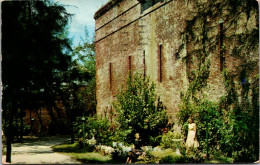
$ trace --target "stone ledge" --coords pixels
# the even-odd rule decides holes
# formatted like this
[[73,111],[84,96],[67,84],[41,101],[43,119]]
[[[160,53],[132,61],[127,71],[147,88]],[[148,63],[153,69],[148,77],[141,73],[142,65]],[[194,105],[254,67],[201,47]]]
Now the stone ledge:
[[108,11],[114,7],[114,6],[124,0],[111,0],[102,7],[95,13],[94,18],[95,20],[102,16],[103,15]]

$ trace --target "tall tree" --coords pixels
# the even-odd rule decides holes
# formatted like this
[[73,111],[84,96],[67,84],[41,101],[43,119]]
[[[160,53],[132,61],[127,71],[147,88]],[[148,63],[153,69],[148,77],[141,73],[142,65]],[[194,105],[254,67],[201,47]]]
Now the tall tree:
[[44,1],[6,1],[2,2],[2,51],[3,59],[2,63],[3,97],[3,118],[6,124],[6,128],[4,132],[7,138],[7,152],[6,161],[11,163],[11,145],[13,137],[13,124],[14,115],[22,104],[23,109],[27,108],[29,109],[31,105],[36,105],[36,101],[39,100],[44,101],[49,108],[50,112],[52,112],[52,107],[56,98],[62,82],[60,78],[60,73],[66,71],[71,61],[71,57],[69,55],[71,49],[67,38],[59,37],[63,33],[71,15],[67,13],[64,7],[50,0]]
[[87,83],[86,87],[85,94],[87,101],[85,99],[85,103],[87,103],[87,109],[90,113],[94,114],[96,111],[96,62],[95,45],[94,38],[91,39],[88,31],[86,26],[84,30],[85,31],[85,35],[83,39],[82,37],[82,44],[80,44],[74,48],[73,53],[75,60],[74,60],[80,67],[85,69],[85,70],[89,75],[88,80],[87,78]]
[[83,43],[79,43],[73,50],[73,57],[72,64],[69,69],[64,75],[64,81],[66,81],[66,85],[61,89],[63,89],[62,100],[64,104],[67,116],[68,125],[70,125],[71,139],[71,143],[74,143],[74,137],[75,132],[73,123],[75,122],[77,117],[79,117],[83,115],[87,115],[94,114],[96,109],[96,98],[95,92],[96,86],[95,71],[95,45],[94,41],[89,39],[89,36],[87,28],[85,28],[85,35],[82,39]]

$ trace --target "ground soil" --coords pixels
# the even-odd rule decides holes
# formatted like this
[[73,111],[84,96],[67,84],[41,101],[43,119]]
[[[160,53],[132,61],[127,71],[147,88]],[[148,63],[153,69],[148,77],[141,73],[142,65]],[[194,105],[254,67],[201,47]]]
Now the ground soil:
[[[61,154],[53,152],[52,148],[51,147],[55,145],[63,143],[69,140],[69,136],[52,136],[50,137],[46,137],[36,138],[38,137],[30,138],[26,138],[24,142],[25,143],[16,143],[12,144],[12,151],[11,164],[81,164],[80,162],[66,155]],[[2,164],[5,164],[5,156],[6,155],[2,156]]]

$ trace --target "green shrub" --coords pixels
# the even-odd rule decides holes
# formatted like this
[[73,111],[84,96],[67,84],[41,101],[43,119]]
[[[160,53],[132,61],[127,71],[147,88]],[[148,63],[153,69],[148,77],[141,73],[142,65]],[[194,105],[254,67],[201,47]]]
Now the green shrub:
[[182,142],[180,146],[179,145],[180,148],[179,149],[181,154],[184,159],[186,158],[187,150],[187,148],[185,142]]
[[[259,89],[259,76],[252,77],[248,77],[246,71],[242,71],[240,77],[247,81],[242,83],[241,80],[236,80],[236,77],[225,69],[224,68],[223,73],[224,80],[223,84],[226,88],[225,95],[221,97],[219,101],[215,102],[207,100],[203,95],[203,90],[195,91],[199,88],[193,88],[200,84],[194,80],[190,83],[189,89],[182,95],[182,101],[178,115],[180,123],[182,126],[182,134],[187,137],[188,127],[187,119],[191,117],[197,125],[197,138],[200,145],[199,149],[205,152],[208,150],[210,155],[217,154],[216,156],[235,157],[235,162],[252,162],[259,159]],[[219,149],[221,152],[216,153],[215,149]],[[239,88],[240,92],[237,92]],[[208,143],[208,149],[206,148]]]
[[234,163],[251,163],[255,162],[254,157],[254,156],[251,152],[247,150],[244,150],[240,152],[240,153],[235,156],[234,157]]
[[[92,117],[88,117],[85,122],[85,139],[90,139],[94,137],[96,140],[98,144],[107,145],[109,145],[110,146],[112,142],[112,137],[114,136],[114,132],[111,129],[111,124],[107,118],[102,118],[98,116],[94,116]],[[79,139],[83,137],[83,123],[79,124],[77,129],[78,131],[78,133]]]
[[119,128],[119,126],[116,126],[114,133],[112,137],[112,141],[115,142],[120,142],[126,144],[124,145],[129,145],[129,143],[127,143],[129,138],[129,136],[132,132],[132,128],[131,127],[128,129],[124,129],[124,130]]
[[160,146],[161,146],[166,149],[169,148],[176,149],[176,142],[172,141],[172,139],[181,139],[182,137],[180,133],[175,133],[171,131],[167,132],[169,133],[163,135],[161,141]]
[[157,158],[152,154],[152,151],[147,151],[146,154],[145,159],[146,157],[146,163],[151,163],[155,164],[157,162]]
[[[18,138],[18,135],[19,137],[22,130],[22,135],[24,136],[28,136],[31,132],[31,126],[26,123],[25,120],[25,116],[22,120],[23,123],[22,124],[21,121],[21,119],[19,118],[14,118],[13,122],[12,124],[14,128],[13,128],[15,131],[13,133],[14,138]],[[2,131],[3,131],[5,135],[6,133],[6,131],[8,130],[6,130],[9,126],[8,122],[1,122],[3,123],[2,127]],[[21,127],[21,124],[23,125],[23,127]],[[18,139],[13,139],[16,140]]]
[[80,138],[78,141],[77,145],[80,150],[83,149],[85,151],[89,152],[93,152],[95,149],[95,145],[91,145],[83,141],[83,138]]
[[186,154],[185,157],[181,158],[187,163],[204,163],[204,160],[202,156],[200,151],[196,148],[189,148],[189,150]]
[[125,131],[125,137],[124,141],[128,143],[133,143],[134,139],[134,134],[138,132],[140,134],[142,141],[145,145],[151,145],[155,146],[160,143],[154,139],[161,134],[161,129],[166,127],[168,121],[168,117],[167,117],[165,108],[159,98],[155,94],[155,85],[149,81],[149,77],[144,79],[140,74],[136,73],[132,78],[130,75],[127,81],[127,85],[123,86],[121,90],[117,96],[116,95],[117,100],[113,102],[115,108],[118,116],[117,120],[120,124],[120,130]]

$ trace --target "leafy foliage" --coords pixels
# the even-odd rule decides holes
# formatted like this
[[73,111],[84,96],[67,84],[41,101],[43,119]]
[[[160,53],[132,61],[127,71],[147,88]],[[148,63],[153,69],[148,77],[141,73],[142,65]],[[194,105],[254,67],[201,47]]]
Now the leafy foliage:
[[[4,123],[9,123],[8,128],[4,130],[7,137],[7,162],[11,161],[10,157],[11,153],[11,143],[14,129],[12,124],[14,119],[14,114],[16,114],[18,109],[21,108],[21,112],[26,109],[35,109],[43,106],[43,104],[37,102],[42,101],[49,110],[51,116],[53,117],[52,108],[55,107],[55,102],[59,94],[62,82],[60,73],[65,72],[68,68],[71,58],[69,55],[71,50],[69,38],[62,36],[66,30],[71,14],[67,13],[64,7],[52,1],[46,0],[48,1],[6,1],[2,3],[2,37],[3,43],[2,47],[3,63],[2,73],[3,87],[3,115]],[[57,121],[52,118],[52,128],[55,128]]]
[[[187,135],[188,124],[186,118],[187,117],[192,117],[197,125],[197,137],[200,144],[202,151],[206,152],[207,143],[206,136],[207,126],[208,128],[208,134],[209,138],[208,143],[211,153],[213,153],[217,150],[221,150],[225,156],[229,156],[236,155],[238,161],[245,161],[246,159],[252,161],[254,160],[253,155],[257,153],[257,134],[258,130],[256,121],[259,121],[255,116],[257,113],[255,109],[253,109],[252,104],[245,108],[244,110],[241,105],[242,104],[236,103],[234,109],[229,105],[227,100],[228,96],[223,97],[220,103],[214,103],[210,101],[206,100],[201,100],[193,104],[189,103],[188,109],[184,109],[188,106],[181,106],[183,107],[178,114],[183,124],[183,131],[184,135]],[[250,157],[245,158],[244,156],[242,160],[241,154],[245,154]],[[227,104],[225,108],[223,104]],[[251,139],[250,141],[247,139]]]
[[181,139],[181,134],[179,133],[177,133],[170,131],[166,134],[162,135],[160,146],[161,146],[166,149],[169,148],[176,149],[176,143],[172,141],[174,140],[172,139]]
[[[85,135],[86,139],[90,139],[94,137],[98,144],[107,145],[111,146],[112,142],[112,136],[114,135],[114,131],[112,129],[111,124],[107,118],[102,119],[100,116],[95,116],[91,117],[88,117],[84,124],[85,124]],[[80,138],[83,137],[83,122],[85,121],[81,121],[81,118],[78,118],[77,122],[74,123],[77,124],[76,130],[77,130],[79,139]]]
[[133,77],[129,76],[126,87],[121,90],[120,93],[116,96],[117,100],[113,103],[117,113],[117,120],[120,124],[120,129],[127,132],[126,138],[126,142],[133,143],[134,138],[134,134],[138,132],[139,133],[144,144],[155,145],[159,143],[154,140],[161,133],[161,129],[166,127],[168,120],[165,109],[160,99],[156,97],[155,92],[155,85],[150,82],[148,78],[142,78],[140,74],[136,73]]
[[[259,18],[257,1],[252,0],[224,1],[206,0],[208,1],[195,1],[189,2],[192,7],[190,18],[186,20],[186,27],[183,33],[183,44],[179,47],[178,54],[182,49],[187,48],[187,53],[183,60],[186,65],[189,84],[188,90],[181,94],[182,98],[182,102],[180,106],[179,116],[180,122],[183,126],[183,136],[187,135],[188,125],[187,120],[190,116],[197,125],[197,135],[200,145],[199,149],[206,152],[206,132],[208,132],[209,138],[208,144],[212,154],[218,149],[226,156],[233,156],[237,162],[251,161],[258,160],[259,140],[259,128],[258,124],[259,120],[257,116],[259,116],[257,99],[259,96],[257,81],[258,83],[258,59],[256,55],[258,52],[259,41],[258,37],[259,31],[259,25],[258,18]],[[205,94],[208,87],[207,85],[211,66],[209,56],[213,54],[217,55],[220,60],[220,68],[222,72],[223,80],[223,85],[225,88],[225,93],[219,101],[209,101]],[[231,69],[225,63],[225,58],[233,59],[239,62]]]
[[90,41],[88,38],[88,32],[85,28],[85,39],[83,40],[83,44],[80,44],[73,49],[72,58],[72,62],[68,70],[63,75],[63,77],[65,84],[62,88],[62,92],[61,99],[65,107],[67,118],[67,122],[70,127],[71,139],[72,143],[74,143],[74,127],[73,122],[75,122],[76,118],[83,115],[88,115],[92,114],[93,115],[96,111],[96,92],[95,94],[96,85],[95,72],[96,74],[95,65],[96,64],[95,57],[95,46],[94,41]]

